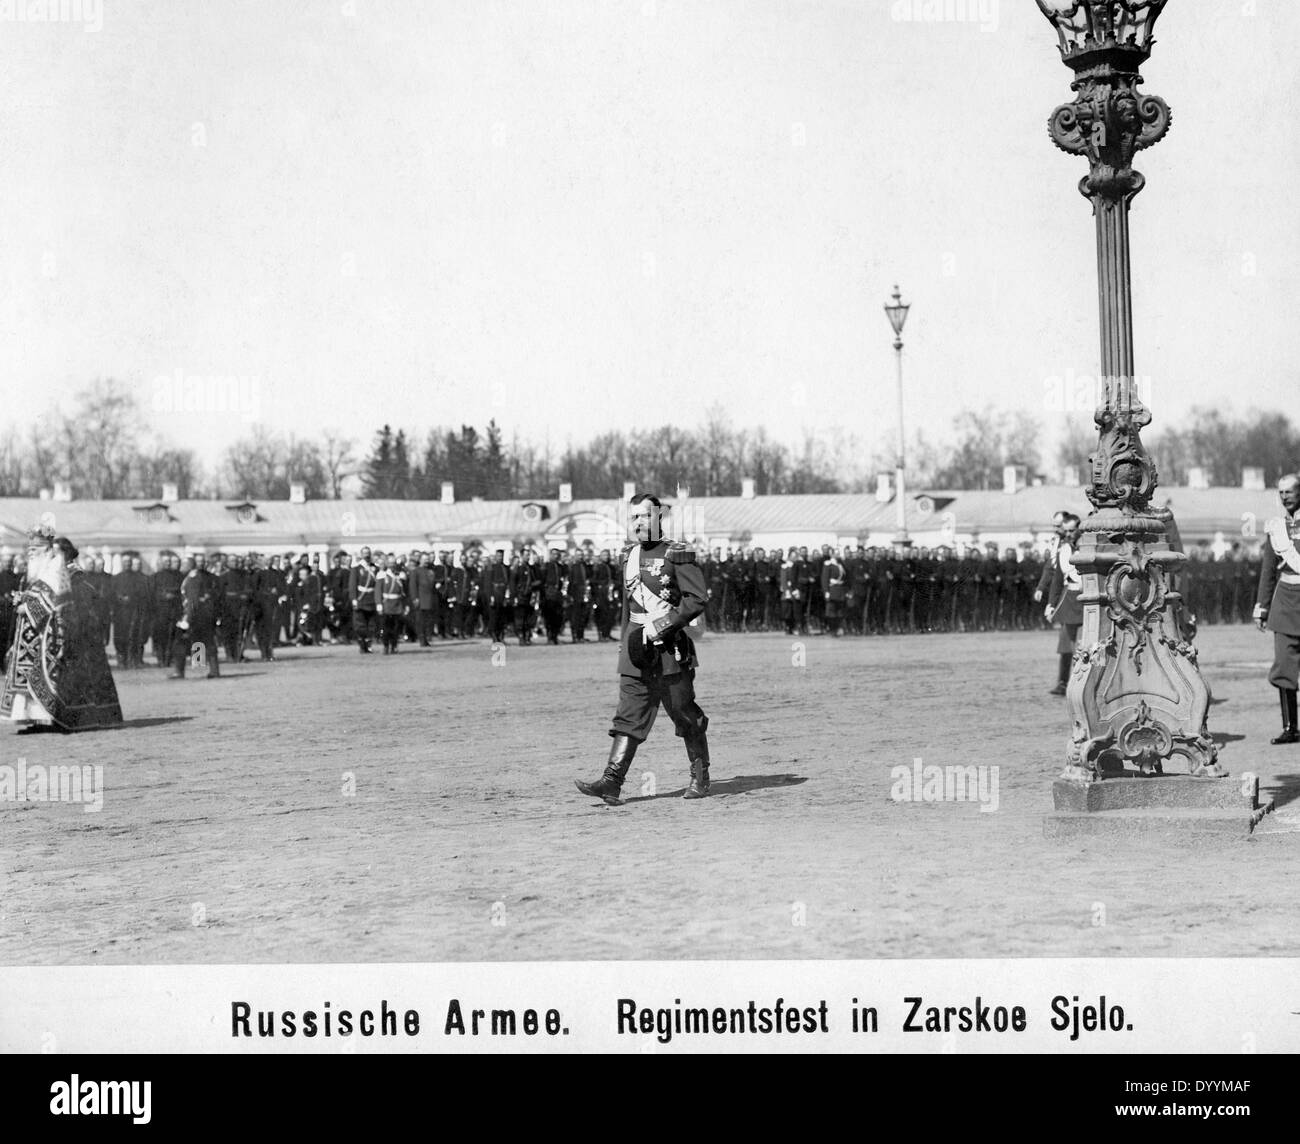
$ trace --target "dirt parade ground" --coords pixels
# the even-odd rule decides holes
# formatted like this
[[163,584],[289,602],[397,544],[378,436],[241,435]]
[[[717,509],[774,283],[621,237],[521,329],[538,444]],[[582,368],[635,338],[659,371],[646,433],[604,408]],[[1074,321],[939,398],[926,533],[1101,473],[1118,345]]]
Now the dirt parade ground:
[[[580,795],[573,782],[602,771],[616,696],[615,644],[492,648],[485,640],[361,657],[352,646],[282,650],[278,663],[223,666],[220,680],[167,681],[160,669],[115,673],[127,724],[118,730],[25,736],[0,726],[1,763],[16,766],[103,765],[102,810],[61,802],[0,802],[0,963],[14,964],[341,962],[522,960],[1284,955],[1300,949],[1300,915],[1291,893],[1300,822],[1300,747],[1269,747],[1278,723],[1275,694],[1264,680],[1272,641],[1246,627],[1203,630],[1200,662],[1215,695],[1210,722],[1229,772],[1255,772],[1279,808],[1250,837],[1198,845],[1045,842],[1042,828],[1069,729],[1066,702],[1048,695],[1056,665],[1052,632],[849,639],[713,634],[702,641],[697,693],[711,719],[712,797],[685,802],[686,754],[663,714],[634,762],[621,809]],[[894,768],[921,765],[990,767],[983,801],[899,801]]]

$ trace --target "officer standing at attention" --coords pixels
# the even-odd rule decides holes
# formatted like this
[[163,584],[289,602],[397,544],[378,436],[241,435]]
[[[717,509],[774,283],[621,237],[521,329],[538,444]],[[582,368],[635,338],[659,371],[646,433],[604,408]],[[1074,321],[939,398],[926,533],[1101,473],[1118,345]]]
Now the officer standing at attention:
[[166,667],[170,657],[172,634],[176,623],[182,616],[181,588],[184,576],[179,567],[180,559],[171,553],[160,556],[160,567],[151,579],[151,639],[154,656],[159,667]]
[[1278,489],[1285,517],[1270,519],[1266,525],[1254,619],[1259,631],[1272,630],[1274,637],[1275,656],[1268,680],[1279,691],[1283,726],[1282,733],[1270,741],[1275,745],[1300,743],[1300,731],[1297,727],[1297,690],[1300,686],[1300,554],[1295,543],[1300,537],[1300,476],[1289,474],[1279,480]]
[[1080,518],[1072,513],[1063,513],[1062,537],[1056,549],[1050,601],[1044,613],[1049,622],[1060,622],[1061,630],[1058,639],[1058,682],[1048,693],[1059,696],[1066,695],[1071,667],[1083,618],[1081,598],[1082,578],[1071,561],[1079,539]]
[[373,638],[377,612],[377,571],[371,562],[371,551],[368,546],[362,548],[358,560],[350,570],[348,597],[350,601],[359,648],[361,654],[371,654],[370,642]]
[[661,704],[685,743],[692,779],[683,797],[693,800],[707,796],[709,789],[709,754],[706,733],[709,721],[695,700],[694,679],[697,662],[694,645],[684,628],[705,610],[708,589],[692,548],[664,539],[662,525],[663,506],[656,496],[640,492],[631,498],[629,527],[635,542],[624,555],[622,574],[625,586],[618,667],[620,683],[618,705],[609,734],[613,741],[604,775],[594,782],[577,781],[577,789],[612,806],[621,805],[620,790],[638,746],[649,734]]
[[219,674],[216,632],[222,604],[222,586],[216,575],[207,570],[205,554],[199,553],[194,556],[194,566],[188,573],[181,586],[183,614],[175,626],[172,653],[173,670],[168,679],[184,679],[188,656],[193,645],[201,645],[207,668],[207,678],[218,678]]

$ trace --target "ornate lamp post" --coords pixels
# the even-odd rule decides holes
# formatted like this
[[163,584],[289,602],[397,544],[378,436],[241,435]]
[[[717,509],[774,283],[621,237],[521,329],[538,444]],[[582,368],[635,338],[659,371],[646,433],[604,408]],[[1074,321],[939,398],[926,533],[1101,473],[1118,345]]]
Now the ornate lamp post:
[[1158,475],[1139,435],[1152,417],[1134,392],[1128,215],[1130,203],[1146,181],[1131,165],[1135,153],[1158,142],[1170,128],[1171,111],[1160,97],[1139,93],[1140,69],[1152,52],[1152,29],[1167,0],[1038,0],[1039,7],[1057,30],[1063,62],[1074,71],[1074,101],[1058,107],[1049,118],[1049,136],[1059,149],[1088,158],[1089,170],[1078,189],[1091,202],[1096,222],[1102,387],[1095,419],[1100,434],[1086,493],[1094,509],[1084,522],[1074,562],[1082,577],[1084,618],[1067,693],[1074,723],[1063,780],[1088,784],[1130,767],[1145,775],[1162,773],[1164,763],[1181,754],[1191,775],[1223,777],[1206,723],[1209,695],[1198,669],[1196,652],[1179,628],[1180,600],[1170,577],[1187,557],[1171,549],[1166,535],[1173,513],[1151,505]]
[[895,285],[891,304],[886,304],[884,308],[895,334],[894,348],[896,352],[898,408],[898,444],[896,474],[896,515],[897,531],[893,540],[894,544],[901,547],[911,543],[906,529],[905,510],[905,453],[902,360],[903,343],[901,335],[910,305],[902,303],[899,288]]

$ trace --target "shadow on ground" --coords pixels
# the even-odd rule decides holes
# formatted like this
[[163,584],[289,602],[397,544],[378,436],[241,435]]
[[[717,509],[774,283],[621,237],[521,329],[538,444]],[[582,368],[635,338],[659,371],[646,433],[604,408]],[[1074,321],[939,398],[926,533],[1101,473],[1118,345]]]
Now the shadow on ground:
[[1281,774],[1276,776],[1276,783],[1267,787],[1261,786],[1261,795],[1271,794],[1273,798],[1275,809],[1300,799],[1300,775],[1290,774]]
[[[758,776],[737,776],[729,779],[711,781],[709,796],[746,794],[753,790],[800,785],[808,781],[806,777],[787,774]],[[624,799],[625,803],[648,801],[666,798],[680,798],[687,788],[683,786],[671,791]]]

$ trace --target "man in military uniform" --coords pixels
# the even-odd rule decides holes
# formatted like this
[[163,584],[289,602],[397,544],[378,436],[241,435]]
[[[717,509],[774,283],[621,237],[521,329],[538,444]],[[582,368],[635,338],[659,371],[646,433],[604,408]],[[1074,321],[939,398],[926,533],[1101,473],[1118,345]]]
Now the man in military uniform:
[[576,781],[580,792],[619,806],[622,785],[637,748],[650,732],[661,704],[685,743],[692,779],[683,797],[698,800],[709,792],[708,718],[696,702],[693,684],[697,660],[694,645],[684,628],[705,609],[707,588],[693,550],[684,544],[665,540],[662,529],[662,506],[657,496],[639,492],[630,499],[630,530],[636,541],[624,557],[622,573],[625,585],[618,670],[620,678],[619,702],[609,734],[613,741],[604,775],[594,782]]
[[486,624],[490,638],[495,644],[504,642],[511,611],[510,594],[511,581],[510,570],[506,565],[504,549],[497,549],[493,554],[491,562],[483,571],[482,589],[486,610]]
[[824,605],[823,617],[825,627],[835,639],[840,636],[840,627],[847,594],[845,568],[832,550],[823,560],[821,568],[821,588]]
[[1062,535],[1055,554],[1055,564],[1048,605],[1044,613],[1049,622],[1059,622],[1061,626],[1057,649],[1058,657],[1058,681],[1049,693],[1060,697],[1066,694],[1071,666],[1083,617],[1081,598],[1082,578],[1073,563],[1073,555],[1078,543],[1080,517],[1066,512],[1063,516]]
[[1279,480],[1278,491],[1285,515],[1267,521],[1262,549],[1259,583],[1253,617],[1259,631],[1270,630],[1274,636],[1274,663],[1267,679],[1279,691],[1283,726],[1282,733],[1270,741],[1274,744],[1300,743],[1300,730],[1297,726],[1297,690],[1300,686],[1300,555],[1296,542],[1300,537],[1300,476],[1289,474]]
[[396,555],[390,551],[384,558],[384,565],[375,578],[381,618],[381,636],[384,655],[394,654],[398,652],[402,634],[403,622],[408,606],[408,593],[405,574],[399,569]]
[[219,677],[216,631],[222,604],[222,587],[217,577],[207,569],[205,554],[199,552],[194,558],[194,568],[190,570],[182,583],[182,617],[175,625],[172,646],[173,671],[167,678],[183,680],[188,659],[193,645],[201,645],[207,668],[207,678]]
[[372,654],[370,645],[377,622],[378,603],[377,571],[371,561],[371,551],[368,546],[362,548],[358,559],[350,571],[348,595],[361,654]]
[[612,641],[612,628],[616,613],[616,601],[615,590],[618,578],[617,571],[612,563],[611,554],[608,549],[602,549],[592,568],[590,580],[590,587],[599,642]]
[[561,551],[557,548],[551,548],[548,562],[542,567],[541,586],[541,610],[548,643],[557,645],[560,633],[564,625],[565,568],[561,561]]
[[540,573],[537,568],[535,555],[532,551],[517,557],[511,571],[511,596],[513,600],[515,625],[520,646],[531,645],[536,622],[535,597],[540,587]]
[[431,553],[426,551],[419,554],[418,564],[408,573],[409,604],[416,618],[415,627],[419,647],[430,647],[429,636],[433,631],[436,614],[436,594]]
[[576,551],[571,555],[568,566],[565,588],[566,609],[570,633],[571,643],[586,642],[585,633],[590,602],[590,589],[586,566],[583,562],[581,552]]
[[243,566],[243,557],[234,553],[229,559],[227,567],[217,577],[221,584],[223,596],[221,627],[222,643],[228,662],[243,662],[242,644],[251,598],[247,574]]
[[252,626],[263,663],[274,661],[274,626],[283,583],[278,556],[271,558],[267,566],[263,568],[261,558],[255,555],[250,560],[249,580],[252,593]]
[[159,569],[151,579],[150,591],[151,599],[151,639],[153,651],[158,667],[166,667],[170,660],[172,637],[176,624],[183,614],[181,587],[184,577],[179,568],[179,557],[167,552],[159,557]]
[[123,557],[123,570],[112,578],[113,606],[113,633],[118,667],[130,669],[144,667],[142,650],[149,633],[147,629],[149,585],[140,567],[140,558],[130,554]]

